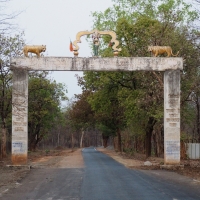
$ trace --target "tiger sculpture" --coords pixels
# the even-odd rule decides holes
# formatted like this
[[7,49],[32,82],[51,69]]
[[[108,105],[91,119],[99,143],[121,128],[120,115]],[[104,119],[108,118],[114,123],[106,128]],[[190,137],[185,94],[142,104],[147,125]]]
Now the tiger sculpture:
[[33,46],[26,45],[25,47],[24,45],[23,52],[26,57],[30,57],[28,56],[28,52],[33,53],[34,53],[38,56],[36,57],[40,57],[40,53],[43,52],[47,51],[46,50],[46,45],[31,45]]
[[179,52],[178,50],[177,54],[174,55],[172,51],[172,48],[169,46],[148,46],[148,51],[153,53],[153,56],[156,57],[159,55],[161,55],[167,53],[167,57],[174,56],[178,56]]

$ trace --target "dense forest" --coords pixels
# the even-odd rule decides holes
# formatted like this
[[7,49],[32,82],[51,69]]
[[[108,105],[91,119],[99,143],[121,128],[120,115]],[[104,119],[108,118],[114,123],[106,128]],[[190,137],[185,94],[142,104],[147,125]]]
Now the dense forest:
[[[50,79],[47,72],[30,72],[29,77],[29,103],[28,124],[29,150],[54,148],[59,146],[69,148],[93,146],[104,146],[113,145],[116,151],[130,153],[138,152],[145,154],[147,158],[152,155],[163,156],[164,143],[163,110],[164,93],[163,88],[163,72],[84,72],[83,77],[77,77],[77,81],[82,90],[82,94],[76,95],[74,99],[69,102],[67,108],[62,108],[61,101],[68,101],[65,94],[66,86]],[[93,24],[92,29],[115,31],[122,50],[118,56],[125,57],[147,57],[152,56],[147,50],[148,45],[171,46],[174,52],[179,52],[179,56],[184,58],[184,68],[181,72],[181,143],[194,142],[200,143],[200,53],[199,11],[183,0],[113,0],[113,7],[107,9],[103,12],[92,12]],[[10,57],[22,56],[21,51],[24,44],[23,33],[12,37],[0,29],[0,107],[0,119],[1,127],[0,138],[1,156],[5,157],[10,150],[11,136],[12,78],[12,73],[9,67]],[[108,45],[111,40],[110,36],[102,36],[100,43],[99,57],[113,57],[112,46]]]

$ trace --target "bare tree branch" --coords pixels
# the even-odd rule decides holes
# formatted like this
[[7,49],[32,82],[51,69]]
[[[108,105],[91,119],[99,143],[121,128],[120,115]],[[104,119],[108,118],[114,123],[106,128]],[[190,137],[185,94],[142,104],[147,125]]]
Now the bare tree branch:
[[6,3],[7,3],[11,0],[0,0],[0,34],[5,33],[6,33],[12,29],[15,29],[16,28],[16,24],[15,24],[11,21],[14,19],[22,13],[22,11],[10,13],[6,13]]

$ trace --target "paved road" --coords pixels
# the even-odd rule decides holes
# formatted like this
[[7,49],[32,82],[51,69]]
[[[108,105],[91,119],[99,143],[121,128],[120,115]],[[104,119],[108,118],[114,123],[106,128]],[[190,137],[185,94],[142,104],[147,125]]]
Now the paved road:
[[47,169],[33,169],[29,175],[20,183],[22,185],[17,185],[17,188],[12,190],[5,194],[3,196],[0,200],[56,200],[80,200],[80,189],[82,184],[82,180],[84,169],[53,169],[49,168]]
[[[198,184],[189,179],[172,172],[158,171],[144,171],[127,169],[122,165],[118,163],[109,157],[91,148],[83,149],[83,153],[84,161],[86,166],[83,178],[83,184],[81,188],[81,194],[82,200],[191,200],[193,199],[200,200],[200,184]],[[187,180],[187,184],[183,183]]]
[[81,200],[200,200],[200,185],[190,179],[171,172],[156,170],[157,171],[148,170],[150,171],[134,170],[128,169],[111,158],[97,151],[93,148],[85,148],[82,152],[85,164],[85,168],[67,169],[33,169],[29,175],[22,181],[20,186],[3,196],[3,200]]

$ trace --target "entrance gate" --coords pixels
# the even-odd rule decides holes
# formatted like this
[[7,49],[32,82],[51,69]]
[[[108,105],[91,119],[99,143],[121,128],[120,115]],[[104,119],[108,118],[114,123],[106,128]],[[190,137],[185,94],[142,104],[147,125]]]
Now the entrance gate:
[[73,57],[75,58],[67,57],[44,57],[38,58],[34,57],[30,58],[23,58],[15,58],[11,60],[11,68],[13,72],[13,81],[12,104],[12,161],[13,165],[18,165],[27,164],[28,140],[28,71],[106,71],[164,71],[164,165],[180,165],[180,72],[183,68],[183,58],[176,58],[168,57],[170,58],[158,57],[125,57],[103,58],[95,57],[87,58]]

